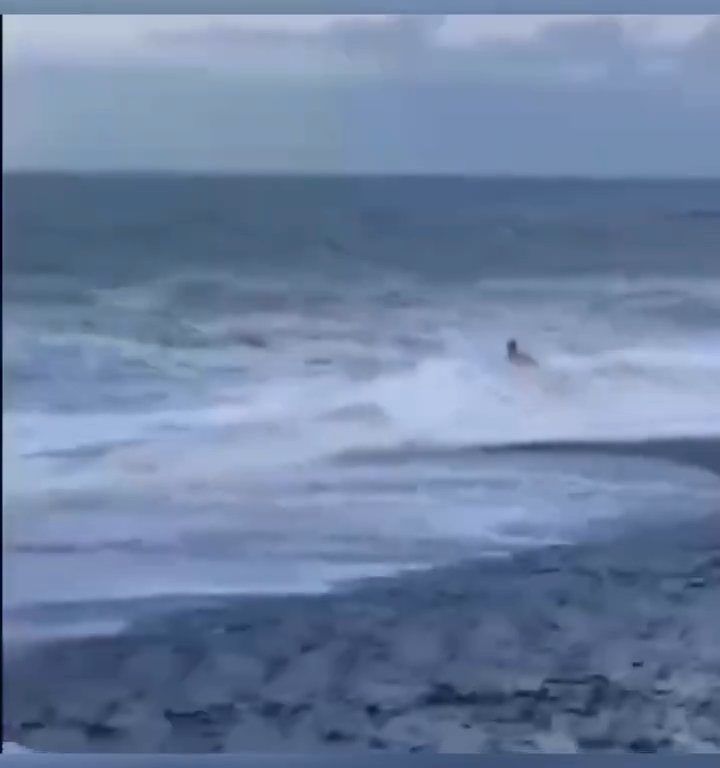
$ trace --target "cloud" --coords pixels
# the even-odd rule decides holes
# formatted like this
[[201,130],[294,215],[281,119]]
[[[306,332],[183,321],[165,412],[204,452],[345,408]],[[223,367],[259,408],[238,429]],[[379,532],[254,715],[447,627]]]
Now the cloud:
[[630,35],[626,22],[609,17],[589,20],[575,20],[563,23],[548,22],[531,38],[517,42],[478,47],[477,54],[487,65],[499,70],[504,66],[522,79],[562,82],[580,82],[614,84],[620,87],[625,87],[649,73],[659,50],[666,46],[640,40]]
[[682,53],[682,61],[685,67],[691,72],[712,78],[713,81],[717,81],[720,70],[720,17],[710,22],[706,28],[686,46]]
[[[239,63],[250,57],[264,54],[279,57],[295,68],[301,67],[315,56],[322,56],[330,69],[335,58],[335,64],[357,63],[362,72],[366,63],[403,68],[411,64],[419,64],[422,56],[433,51],[436,45],[434,37],[444,22],[444,16],[377,16],[356,18],[340,16],[324,27],[309,29],[287,27],[282,29],[254,29],[241,24],[212,22],[194,29],[151,32],[145,39],[162,50],[183,51],[189,54],[205,54],[211,58],[220,55],[226,63],[234,58]],[[292,54],[298,57],[291,61]]]
[[720,94],[716,75],[720,57],[720,22],[651,20],[604,17],[547,18],[465,17],[460,28],[457,17],[396,17],[300,19],[177,18],[169,21],[131,16],[110,29],[112,19],[82,20],[44,26],[43,36],[32,36],[43,24],[25,23],[25,35],[42,57],[17,60],[5,72],[5,156],[7,166],[42,168],[141,168],[224,171],[532,173],[555,174],[719,174]]
[[12,64],[24,56],[24,61],[69,65],[125,67],[152,66],[231,71],[240,79],[285,76],[295,80],[305,77],[330,80],[355,76],[400,77],[431,80],[456,78],[489,81],[540,82],[615,82],[619,87],[645,80],[706,88],[713,83],[707,69],[717,68],[720,57],[720,22],[697,17],[529,16],[385,16],[167,17],[64,17],[51,22],[45,17],[15,17],[6,21],[4,60]]
[[326,34],[338,48],[350,56],[375,56],[393,60],[416,59],[418,55],[426,53],[436,46],[436,36],[445,21],[445,16],[396,16],[388,19],[383,24],[370,24],[358,20],[352,21],[339,21],[327,30]]
[[[403,75],[414,78],[464,78],[567,82],[590,81],[615,81],[620,87],[645,77],[652,79],[702,76],[708,66],[715,66],[720,58],[720,22],[710,22],[700,34],[674,41],[667,33],[669,21],[663,25],[666,35],[638,34],[638,29],[652,29],[656,24],[619,17],[536,17],[533,32],[518,36],[481,34],[483,19],[473,19],[478,39],[459,41],[443,32],[457,17],[439,16],[340,17],[318,29],[254,29],[235,23],[211,23],[194,29],[151,33],[146,42],[160,50],[168,50],[230,65],[235,62],[239,67],[253,56],[275,57],[296,72],[319,55],[327,72],[362,73],[373,72],[379,75]],[[505,30],[513,28],[507,21]]]

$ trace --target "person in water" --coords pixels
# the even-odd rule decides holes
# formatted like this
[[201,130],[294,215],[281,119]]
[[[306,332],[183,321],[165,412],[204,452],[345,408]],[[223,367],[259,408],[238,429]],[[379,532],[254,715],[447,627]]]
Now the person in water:
[[539,365],[534,358],[528,354],[519,350],[516,340],[512,339],[507,342],[506,348],[507,350],[507,357],[510,362],[516,365],[525,366],[531,366],[535,367]]

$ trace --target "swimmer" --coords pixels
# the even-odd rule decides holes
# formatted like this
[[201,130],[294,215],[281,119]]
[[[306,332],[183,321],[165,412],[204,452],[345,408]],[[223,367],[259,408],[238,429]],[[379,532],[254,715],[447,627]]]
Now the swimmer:
[[516,365],[529,367],[537,367],[538,365],[537,361],[530,355],[519,350],[516,340],[512,339],[507,342],[506,348],[507,350],[507,357],[510,362]]

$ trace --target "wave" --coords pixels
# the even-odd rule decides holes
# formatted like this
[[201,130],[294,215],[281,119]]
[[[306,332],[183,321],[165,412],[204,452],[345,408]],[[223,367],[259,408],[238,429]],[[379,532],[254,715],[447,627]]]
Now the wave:
[[[361,379],[333,369],[320,375],[288,376],[226,388],[193,407],[111,414],[20,412],[6,415],[6,444],[25,457],[90,459],[171,469],[182,456],[189,472],[206,477],[341,457],[355,451],[405,452],[412,445],[443,450],[562,444],[572,445],[667,440],[673,438],[707,438],[720,436],[720,360],[702,348],[648,348],[583,355],[559,353],[545,357],[540,371],[515,370],[487,348],[477,358],[460,355],[426,358],[412,366]],[[149,472],[160,483],[169,481],[165,472]]]
[[17,743],[8,741],[2,743],[2,754],[29,754],[34,753],[34,751],[21,746]]
[[[558,443],[577,444],[720,436],[720,341],[716,324],[697,321],[696,313],[720,313],[720,284],[714,280],[599,277],[554,281],[546,279],[487,280],[458,289],[410,281],[399,285],[359,283],[347,291],[332,280],[297,283],[266,277],[259,281],[207,273],[201,292],[208,305],[195,317],[185,287],[196,291],[198,276],[178,276],[129,288],[94,291],[93,329],[82,328],[85,306],[62,312],[13,313],[4,329],[4,360],[7,376],[5,444],[14,466],[27,459],[33,463],[19,473],[29,478],[59,458],[68,483],[75,476],[68,467],[84,464],[88,475],[101,468],[111,473],[114,482],[168,487],[194,479],[221,486],[243,473],[332,460],[362,450],[403,454],[409,446],[432,446],[442,451]],[[512,334],[542,362],[538,371],[519,370],[506,364],[503,342]],[[192,340],[169,345],[165,331],[171,326],[180,337],[186,325]],[[209,301],[207,292],[223,280],[226,302]]]
[[354,465],[360,464],[397,463],[428,461],[432,462],[458,458],[465,459],[497,454],[554,454],[577,455],[585,453],[606,454],[622,457],[637,457],[647,459],[659,459],[709,470],[720,477],[720,437],[663,438],[618,440],[554,441],[521,442],[490,446],[480,445],[463,447],[411,444],[388,451],[351,451],[339,457],[339,463]]

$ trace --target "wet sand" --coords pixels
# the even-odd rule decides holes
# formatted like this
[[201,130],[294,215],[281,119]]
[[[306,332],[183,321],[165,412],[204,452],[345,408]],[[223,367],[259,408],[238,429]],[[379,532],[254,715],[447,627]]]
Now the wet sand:
[[503,562],[476,563],[374,583],[325,597],[244,599],[158,618],[114,637],[77,639],[48,643],[5,655],[5,736],[31,748],[65,751],[210,751],[353,749],[460,751],[530,750],[720,751],[720,534],[717,517],[587,547],[550,548]]

